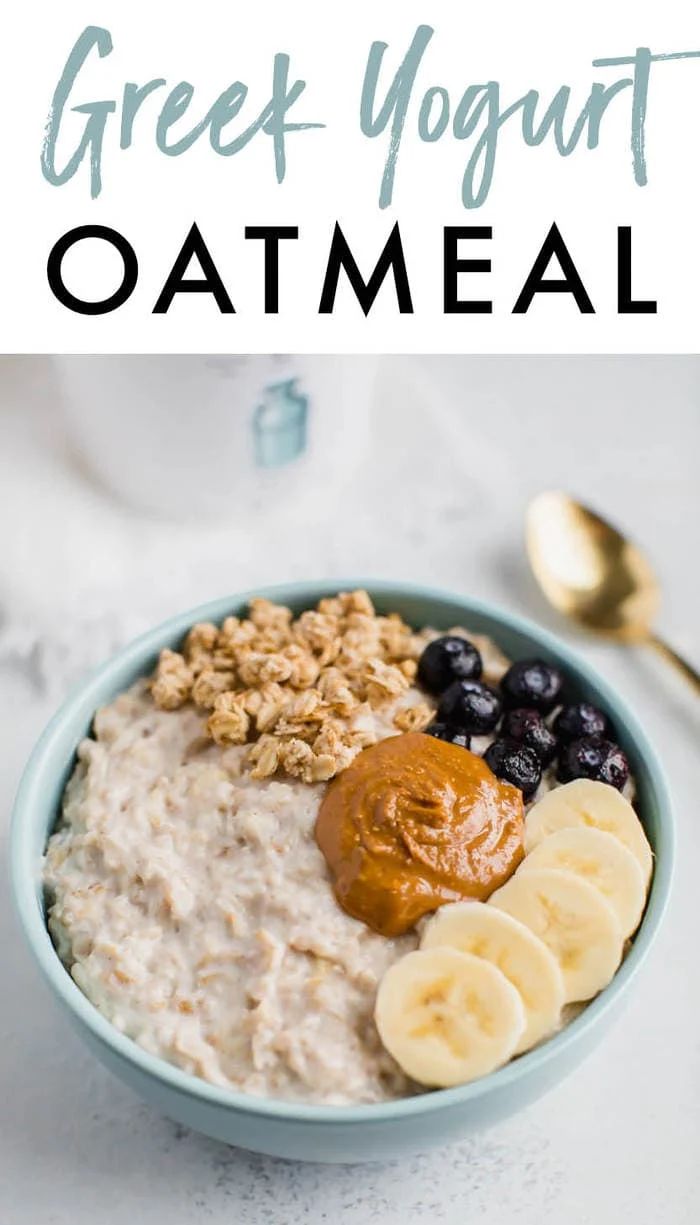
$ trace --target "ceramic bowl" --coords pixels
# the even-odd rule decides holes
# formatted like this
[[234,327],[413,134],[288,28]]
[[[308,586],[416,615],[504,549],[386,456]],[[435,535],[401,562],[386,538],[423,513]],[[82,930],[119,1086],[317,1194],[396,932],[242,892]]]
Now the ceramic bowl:
[[[410,584],[349,579],[342,581],[297,583],[221,599],[177,616],[128,645],[81,684],[48,725],[30,758],[16,798],[11,835],[11,874],[16,905],[27,943],[49,986],[87,1044],[104,1064],[152,1105],[177,1121],[233,1145],[286,1158],[333,1162],[379,1160],[455,1141],[519,1111],[565,1077],[602,1038],[622,1006],[655,938],[669,894],[673,859],[673,829],[671,807],[663,770],[635,716],[605,680],[553,636],[518,615],[472,599]],[[57,818],[63,789],[72,770],[77,743],[89,732],[94,711],[153,668],[160,648],[177,645],[194,620],[221,621],[227,614],[240,613],[251,594],[262,594],[300,610],[314,605],[324,595],[360,586],[367,587],[380,611],[397,611],[413,626],[430,624],[442,630],[458,623],[493,637],[511,659],[536,655],[562,666],[581,697],[603,708],[612,719],[636,777],[639,813],[655,855],[655,872],[645,915],[626,959],[610,985],[562,1032],[494,1073],[464,1086],[376,1105],[318,1106],[263,1099],[213,1086],[150,1054],[112,1026],[83,995],[57,956],[46,927],[41,882],[41,855]]]

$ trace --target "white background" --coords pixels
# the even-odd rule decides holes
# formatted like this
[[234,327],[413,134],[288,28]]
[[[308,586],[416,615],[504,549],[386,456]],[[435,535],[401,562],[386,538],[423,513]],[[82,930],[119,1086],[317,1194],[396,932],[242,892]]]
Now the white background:
[[561,634],[608,678],[638,713],[668,772],[677,812],[679,855],[669,913],[623,1016],[583,1066],[537,1104],[473,1140],[390,1165],[335,1168],[277,1162],[236,1151],[175,1126],[141,1103],[87,1052],[47,993],[17,931],[6,890],[0,887],[0,1222],[4,1225],[347,1225],[437,1225],[697,1225],[700,1089],[698,937],[697,909],[700,838],[697,695],[643,649],[619,648],[580,636],[548,611],[527,572],[522,549],[523,513],[530,496],[561,483],[624,526],[644,545],[659,572],[665,597],[658,627],[698,665],[700,661],[697,554],[700,363],[697,359],[554,358],[388,359],[379,374],[370,443],[340,495],[282,508],[263,524],[256,515],[182,523],[145,516],[119,503],[96,483],[66,442],[53,361],[0,361],[0,488],[11,512],[0,552],[0,856],[14,787],[38,731],[76,678],[134,634],[177,610],[230,591],[291,579],[364,573],[437,584],[509,606]]
[[[563,82],[573,86],[573,102],[582,107],[594,78],[610,82],[625,69],[592,69],[593,58],[633,53],[638,44],[660,53],[700,48],[700,21],[688,0],[626,4],[595,0],[581,8],[553,0],[484,4],[438,0],[358,0],[344,7],[315,0],[248,5],[212,0],[190,3],[75,0],[69,6],[26,0],[6,18],[0,55],[3,179],[0,304],[3,351],[172,351],[231,352],[692,351],[697,347],[698,163],[695,122],[700,98],[700,60],[653,66],[647,125],[648,187],[634,185],[629,146],[630,90],[616,99],[603,122],[600,149],[560,158],[549,141],[538,149],[526,149],[512,119],[501,133],[492,194],[483,209],[464,212],[459,189],[471,142],[456,142],[449,134],[430,146],[416,139],[417,99],[412,102],[399,159],[393,208],[380,212],[376,204],[388,135],[369,141],[358,130],[359,95],[368,49],[373,38],[389,42],[388,64],[397,66],[419,21],[436,28],[416,88],[445,84],[455,104],[468,84],[500,79],[504,106],[535,86],[546,104]],[[118,151],[119,93],[125,82],[164,76],[171,87],[185,77],[196,86],[191,118],[198,119],[227,85],[238,77],[251,87],[241,121],[252,119],[268,99],[274,51],[290,53],[292,75],[306,78],[307,88],[289,118],[325,121],[327,129],[288,135],[288,178],[276,186],[270,138],[258,136],[245,151],[229,159],[215,156],[205,138],[176,160],[157,153],[154,138],[158,96],[150,98],[136,122],[134,147]],[[104,152],[102,196],[91,202],[85,165],[66,187],[51,187],[40,174],[39,154],[51,95],[74,38],[90,22],[110,28],[115,52],[83,69],[73,102],[115,97],[118,113],[110,117]],[[131,301],[114,314],[96,318],[73,315],[51,297],[44,273],[48,250],[64,231],[87,222],[112,226],[130,238],[141,263],[140,281]],[[401,221],[416,315],[399,317],[393,292],[386,286],[367,321],[346,285],[332,318],[316,313],[334,219],[339,219],[367,276],[395,220]],[[494,301],[494,316],[442,316],[442,226],[450,224],[492,224],[492,276],[470,278],[479,297],[483,281]],[[525,317],[509,313],[552,220],[562,231],[599,313],[583,318],[569,298],[543,296]],[[198,221],[239,313],[225,317],[202,295],[181,296],[164,318],[150,311],[192,220]],[[262,312],[262,244],[242,240],[245,224],[298,224],[300,241],[282,244],[281,313],[267,319]],[[616,316],[616,226],[633,226],[636,296],[658,298],[659,316]],[[115,262],[89,251],[65,265],[75,288],[98,297],[116,271]],[[66,123],[64,157],[71,152],[85,122],[75,115]]]

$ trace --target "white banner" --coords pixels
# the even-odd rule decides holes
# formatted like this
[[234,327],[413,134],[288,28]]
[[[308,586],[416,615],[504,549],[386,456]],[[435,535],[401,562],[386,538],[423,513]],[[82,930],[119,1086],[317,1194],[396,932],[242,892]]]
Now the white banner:
[[1,57],[4,183],[0,303],[3,351],[198,352],[679,352],[697,350],[698,166],[695,131],[700,99],[700,19],[688,0],[628,5],[594,0],[582,10],[553,0],[491,4],[381,0],[342,7],[317,0],[271,0],[258,8],[217,0],[188,3],[74,0],[69,6],[28,0],[6,17]]

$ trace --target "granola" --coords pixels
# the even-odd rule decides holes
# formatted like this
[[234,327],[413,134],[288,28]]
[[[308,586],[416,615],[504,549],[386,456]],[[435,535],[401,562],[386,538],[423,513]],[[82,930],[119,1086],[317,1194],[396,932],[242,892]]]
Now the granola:
[[[367,592],[360,590],[322,599],[316,609],[305,610],[296,619],[289,608],[260,597],[250,602],[248,618],[227,617],[219,628],[208,622],[191,627],[181,653],[163,650],[151,685],[152,700],[162,709],[175,710],[189,702],[211,712],[206,725],[208,735],[220,746],[249,744],[248,765],[254,778],[266,778],[280,772],[309,783],[328,780],[348,765],[360,750],[377,739],[369,713],[388,707],[409,690],[427,636],[415,633],[397,614],[378,615]],[[398,730],[417,730],[429,723],[431,711],[425,703],[400,708],[392,720]]]

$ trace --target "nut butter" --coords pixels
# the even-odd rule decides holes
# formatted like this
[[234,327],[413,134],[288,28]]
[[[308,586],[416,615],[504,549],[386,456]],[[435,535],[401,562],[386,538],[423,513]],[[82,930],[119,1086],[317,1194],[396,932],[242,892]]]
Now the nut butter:
[[450,743],[416,732],[388,738],[362,751],[329,785],[316,821],[316,839],[330,869],[337,900],[344,910],[384,936],[397,936],[409,930],[425,914],[446,903],[470,898],[485,899],[511,875],[523,856],[523,799],[517,788],[498,780],[480,757]]

